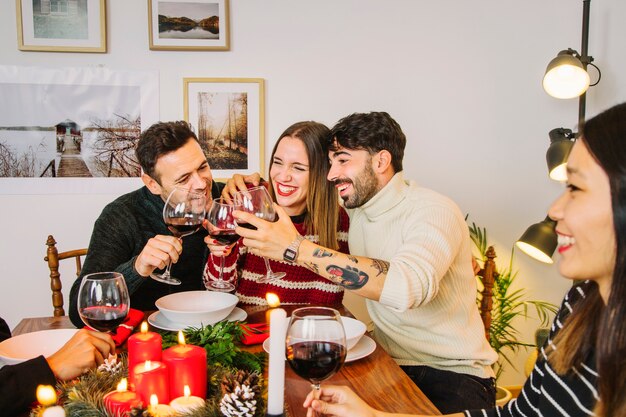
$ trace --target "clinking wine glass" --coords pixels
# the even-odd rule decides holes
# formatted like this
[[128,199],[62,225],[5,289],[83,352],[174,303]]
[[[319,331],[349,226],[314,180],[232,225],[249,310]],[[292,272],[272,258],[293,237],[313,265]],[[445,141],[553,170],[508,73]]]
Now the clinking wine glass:
[[82,279],[78,294],[78,312],[83,322],[88,326],[98,331],[114,333],[117,326],[123,322],[127,316],[130,305],[130,299],[128,289],[122,274],[115,272],[99,272],[86,275]]
[[344,364],[347,352],[345,332],[340,314],[337,310],[326,307],[305,307],[294,310],[291,316],[286,336],[286,358],[293,371],[299,376],[310,381],[316,397],[319,398],[320,383],[329,378],[337,372]]
[[[239,239],[239,235],[235,231],[236,224],[235,219],[232,214],[234,210],[239,210],[242,208],[236,204],[230,203],[222,198],[214,199],[207,215],[207,228],[210,236],[223,246],[231,245]],[[229,292],[235,289],[233,283],[223,280],[224,260],[224,255],[220,260],[220,267],[218,280],[214,281],[210,281],[207,285],[212,290],[224,292]]]
[[[267,189],[263,186],[257,186],[244,191],[235,193],[233,197],[236,204],[241,206],[241,210],[253,214],[257,217],[268,221],[273,222],[277,220],[277,215],[273,205],[272,200]],[[266,275],[257,280],[260,283],[267,283],[279,280],[286,276],[286,272],[276,272],[272,271],[269,261],[266,257],[263,257],[266,268]],[[256,230],[256,227],[246,222],[237,221],[239,226],[251,229]]]
[[[163,209],[163,219],[168,228],[173,235],[178,238],[182,238],[196,232],[202,225],[206,212],[206,195],[203,193],[195,192],[188,189],[175,187],[172,191],[167,199]],[[181,281],[179,279],[172,277],[170,272],[172,262],[170,260],[165,271],[161,274],[154,272],[149,276],[160,282],[172,285],[180,285]]]

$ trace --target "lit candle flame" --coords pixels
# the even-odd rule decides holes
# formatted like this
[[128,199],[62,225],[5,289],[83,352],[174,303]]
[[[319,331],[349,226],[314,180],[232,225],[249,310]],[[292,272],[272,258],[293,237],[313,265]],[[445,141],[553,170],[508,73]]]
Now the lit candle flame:
[[150,397],[150,405],[154,407],[155,406],[159,404],[158,401],[158,396],[156,394],[152,394]]
[[56,392],[51,385],[38,385],[36,392],[36,396],[39,403],[45,406],[48,406],[56,403],[57,399]]
[[146,360],[144,366],[144,370],[147,371],[151,370],[151,362],[150,360]]
[[148,323],[145,321],[143,321],[140,327],[140,332],[143,333],[147,333],[148,329]]
[[266,295],[266,300],[270,308],[274,308],[280,306],[280,302],[279,298],[276,294],[268,292]]
[[191,394],[190,389],[188,385],[184,385],[184,397],[189,398]]
[[122,378],[118,384],[117,385],[117,391],[120,392],[126,392],[128,388],[127,378]]
[[178,341],[180,345],[186,345],[186,343],[183,332],[181,331],[179,331],[178,334]]

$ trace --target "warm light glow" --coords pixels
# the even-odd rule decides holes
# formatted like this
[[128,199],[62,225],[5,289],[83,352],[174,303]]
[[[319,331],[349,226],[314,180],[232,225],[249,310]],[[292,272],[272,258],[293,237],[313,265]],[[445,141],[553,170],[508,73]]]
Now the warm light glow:
[[190,389],[188,385],[184,385],[184,396],[186,397],[190,397],[191,394]]
[[147,333],[148,329],[148,323],[145,321],[143,321],[140,327],[140,332],[143,333]]
[[152,361],[149,360],[145,361],[144,366],[144,370],[147,371],[151,370],[151,362]]
[[155,406],[159,404],[158,401],[158,396],[156,394],[152,394],[150,397],[150,404],[151,406]]
[[117,388],[116,388],[118,392],[126,392],[128,389],[128,383],[126,378],[122,378],[118,384],[117,383]]
[[590,82],[589,74],[583,68],[572,65],[564,64],[553,68],[545,74],[543,81],[543,88],[548,94],[556,98],[565,99],[574,98],[579,96],[584,93],[588,89]]
[[533,246],[529,244],[524,242],[518,241],[516,244],[518,248],[528,255],[537,260],[548,264],[552,264],[553,262],[552,258],[543,252]]
[[56,392],[54,388],[50,385],[38,385],[36,392],[37,401],[42,405],[47,406],[51,405],[56,403],[57,399]]
[[567,164],[566,162],[557,166],[550,171],[549,176],[552,179],[556,181],[565,182],[567,179],[567,173],[566,166],[567,168]]
[[276,294],[268,292],[266,295],[266,300],[270,308],[274,308],[280,306],[280,301],[279,297]]
[[179,331],[178,334],[178,341],[180,345],[186,345],[186,343],[184,335],[182,331]]

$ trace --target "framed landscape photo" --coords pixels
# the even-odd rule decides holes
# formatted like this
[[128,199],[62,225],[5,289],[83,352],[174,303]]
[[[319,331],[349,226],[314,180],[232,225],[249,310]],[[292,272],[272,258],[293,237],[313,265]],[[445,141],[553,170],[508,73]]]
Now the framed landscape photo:
[[76,52],[106,53],[106,0],[16,0],[18,49],[25,51]]
[[230,178],[234,173],[247,174],[258,172],[263,176],[264,164],[264,80],[256,78],[185,78],[183,82],[184,98],[184,117],[194,128],[215,178]]
[[222,51],[229,50],[229,0],[147,0],[149,13],[149,42],[151,50],[215,50]]

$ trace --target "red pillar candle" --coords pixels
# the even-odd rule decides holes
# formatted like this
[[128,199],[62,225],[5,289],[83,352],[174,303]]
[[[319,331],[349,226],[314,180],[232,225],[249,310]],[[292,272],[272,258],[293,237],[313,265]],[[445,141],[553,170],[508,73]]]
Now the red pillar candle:
[[163,402],[168,403],[170,398],[168,380],[168,368],[165,363],[154,361],[146,361],[146,362],[136,365],[134,369],[135,379],[135,391],[140,397],[145,404],[149,404],[151,395],[155,394]]
[[167,365],[170,370],[169,375],[169,385],[171,398],[175,398],[184,396],[184,386],[188,385],[192,396],[206,398],[207,380],[207,357],[205,349],[201,347],[186,344],[181,330],[179,333],[179,344],[163,351],[162,360]]
[[103,398],[104,405],[110,415],[116,417],[126,417],[133,407],[139,406],[142,402],[139,395],[135,392],[127,391],[127,381],[124,377],[117,386],[116,390],[108,393]]
[[148,324],[144,321],[141,326],[140,332],[130,336],[127,342],[128,357],[129,382],[131,387],[134,387],[135,383],[134,378],[134,370],[135,366],[146,361],[161,361],[162,353],[162,337],[158,333],[148,332]]

